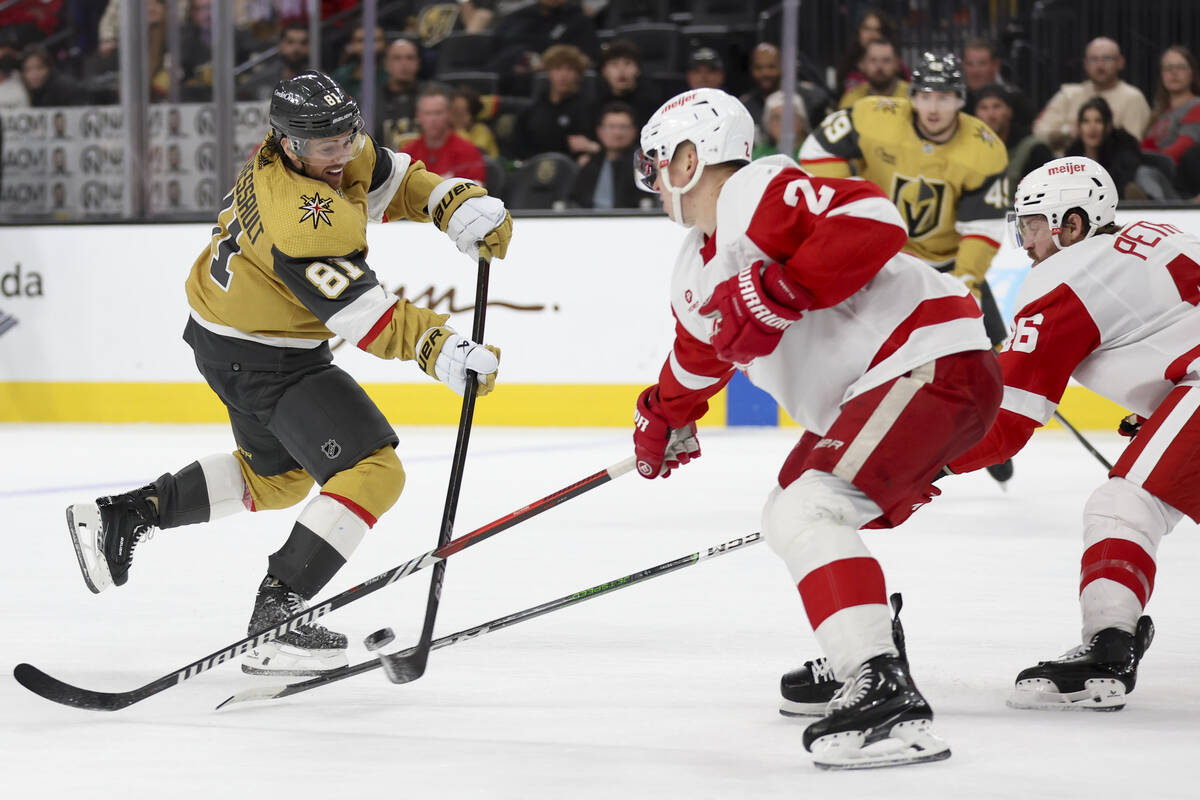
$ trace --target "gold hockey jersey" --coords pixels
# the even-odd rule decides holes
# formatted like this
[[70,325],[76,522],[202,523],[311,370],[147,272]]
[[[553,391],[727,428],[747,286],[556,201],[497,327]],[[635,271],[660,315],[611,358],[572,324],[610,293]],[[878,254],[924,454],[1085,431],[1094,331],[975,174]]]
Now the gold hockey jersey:
[[928,141],[917,132],[914,108],[907,99],[867,97],[827,117],[804,142],[799,155],[802,168],[819,177],[847,177],[856,174],[878,185],[898,207],[910,234],[904,250],[941,269],[951,265],[970,287],[983,278],[1001,240],[1007,204],[1005,177],[1008,155],[1004,144],[981,120],[960,111],[957,131],[949,141],[939,144]]
[[366,222],[405,218],[429,222],[426,206],[431,191],[442,179],[408,156],[379,145],[369,138],[362,152],[345,166],[341,188],[335,191],[324,181],[308,177],[283,164],[284,155],[266,143],[241,169],[230,192],[226,196],[208,247],[197,257],[185,285],[193,323],[209,332],[236,340],[292,350],[315,350],[335,334],[381,358],[412,359],[419,336],[429,328],[443,324],[448,317],[413,305],[386,292],[367,263]]

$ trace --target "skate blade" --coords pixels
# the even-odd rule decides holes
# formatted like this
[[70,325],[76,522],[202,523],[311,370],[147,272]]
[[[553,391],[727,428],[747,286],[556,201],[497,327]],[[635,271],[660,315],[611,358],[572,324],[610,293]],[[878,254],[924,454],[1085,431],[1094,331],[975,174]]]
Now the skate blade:
[[826,716],[827,702],[813,703],[804,703],[782,699],[779,708],[779,712],[782,716],[795,718],[798,717],[821,717]]
[[946,760],[952,755],[948,743],[933,732],[931,720],[911,720],[894,725],[887,737],[864,746],[865,737],[863,731],[850,731],[824,736],[812,743],[814,766],[827,770],[849,770],[882,768]]
[[276,642],[269,642],[247,652],[243,657],[242,670],[246,674],[270,676],[294,676],[299,677],[316,676],[349,666],[346,651],[338,649],[307,650]]
[[101,519],[99,510],[94,503],[84,503],[67,506],[66,517],[70,537],[85,584],[94,594],[99,594],[113,584],[111,575],[108,565],[101,552],[99,538]]
[[1076,692],[1060,693],[1053,682],[1043,678],[1018,681],[1007,703],[1009,707],[1022,710],[1105,711],[1118,711],[1125,707],[1125,685],[1117,679],[1099,678],[1086,680],[1084,689]]

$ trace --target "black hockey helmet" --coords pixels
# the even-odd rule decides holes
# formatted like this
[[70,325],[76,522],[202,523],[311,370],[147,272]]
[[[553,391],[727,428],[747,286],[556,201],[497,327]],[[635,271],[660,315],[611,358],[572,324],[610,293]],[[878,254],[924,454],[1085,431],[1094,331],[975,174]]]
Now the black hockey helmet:
[[966,85],[957,56],[951,53],[938,53],[926,51],[922,54],[920,62],[913,67],[909,90],[910,95],[925,91],[936,91],[953,93],[965,102],[966,96]]
[[300,155],[306,140],[352,135],[362,132],[364,125],[357,103],[330,76],[315,70],[311,70],[279,82],[273,92],[269,112],[269,121],[276,138],[288,138],[294,152]]

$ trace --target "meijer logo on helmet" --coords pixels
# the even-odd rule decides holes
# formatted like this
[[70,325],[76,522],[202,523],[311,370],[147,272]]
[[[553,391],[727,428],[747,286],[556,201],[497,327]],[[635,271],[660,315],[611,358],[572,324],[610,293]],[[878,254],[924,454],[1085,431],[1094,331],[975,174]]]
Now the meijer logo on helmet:
[[1086,167],[1083,163],[1068,163],[1061,166],[1051,167],[1047,172],[1048,175],[1053,175],[1064,174],[1068,175],[1085,171]]

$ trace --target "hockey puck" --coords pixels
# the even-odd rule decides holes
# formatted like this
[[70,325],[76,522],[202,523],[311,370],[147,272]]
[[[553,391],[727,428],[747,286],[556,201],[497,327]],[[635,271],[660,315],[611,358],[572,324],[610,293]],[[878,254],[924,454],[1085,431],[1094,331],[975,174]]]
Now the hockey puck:
[[393,630],[390,628],[382,628],[364,638],[364,645],[367,650],[373,652],[379,650],[394,641],[395,637]]

